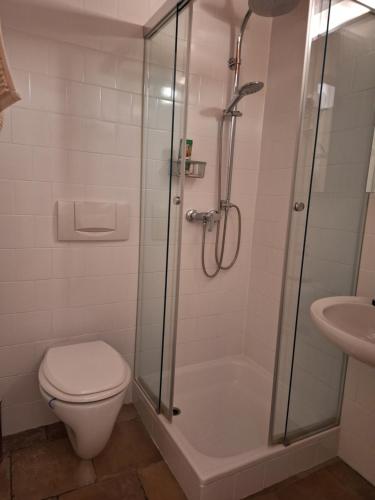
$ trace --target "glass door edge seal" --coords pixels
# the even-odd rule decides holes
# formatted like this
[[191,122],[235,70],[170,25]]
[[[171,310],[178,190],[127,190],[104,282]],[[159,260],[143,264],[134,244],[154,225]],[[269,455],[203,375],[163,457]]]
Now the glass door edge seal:
[[[171,357],[172,374],[170,388],[170,404],[167,412],[162,412],[170,422],[173,418],[173,410],[175,377],[177,344],[179,301],[181,266],[182,242],[182,227],[183,215],[182,210],[184,199],[184,192],[185,176],[180,176],[180,183],[181,211],[178,224],[178,236],[177,243],[178,247],[177,260],[176,287],[174,322],[174,332],[172,340]],[[188,0],[177,13],[177,25],[180,11],[186,7],[188,10],[188,16],[187,30],[188,28],[186,62],[184,70],[185,76],[185,92],[183,108],[183,114],[184,120],[182,130],[182,140],[184,145],[186,141],[189,88],[189,78],[191,47],[192,19],[193,18],[192,3]],[[182,157],[181,162],[181,166],[184,172],[186,159]],[[185,151],[185,146],[183,145],[180,150]],[[170,175],[172,176],[172,169]]]
[[309,8],[304,56],[304,60],[302,76],[302,90],[300,100],[298,116],[298,130],[297,134],[298,138],[295,148],[293,166],[293,179],[290,194],[289,205],[289,210],[286,239],[286,249],[283,261],[282,280],[282,289],[280,297],[280,301],[278,319],[278,326],[276,350],[273,377],[271,408],[269,427],[268,440],[270,445],[283,443],[285,439],[273,439],[273,429],[275,421],[277,393],[278,369],[282,335],[283,315],[283,307],[285,299],[286,280],[287,276],[288,258],[290,254],[290,250],[288,244],[290,240],[293,213],[292,208],[295,195],[296,181],[296,177],[298,165],[298,159],[303,136],[303,122],[305,115],[305,104],[308,97],[308,77],[310,69],[311,51],[313,39],[312,34],[312,30],[314,11],[315,5],[321,0],[314,0],[309,3]]
[[164,3],[145,24],[143,27],[143,36],[145,39],[149,38],[159,30],[175,13],[181,10],[191,2],[194,0],[166,0]]

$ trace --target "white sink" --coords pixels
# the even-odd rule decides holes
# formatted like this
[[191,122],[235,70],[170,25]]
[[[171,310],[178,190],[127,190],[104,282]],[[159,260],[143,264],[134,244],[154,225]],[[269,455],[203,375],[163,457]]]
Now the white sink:
[[370,298],[354,297],[330,297],[317,300],[311,306],[310,311],[313,322],[324,336],[339,347],[346,353],[367,364],[375,366],[375,306],[373,306]]

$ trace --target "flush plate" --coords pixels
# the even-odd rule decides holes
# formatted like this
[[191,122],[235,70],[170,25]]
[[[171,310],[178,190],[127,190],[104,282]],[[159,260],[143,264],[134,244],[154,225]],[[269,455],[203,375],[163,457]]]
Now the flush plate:
[[129,205],[124,202],[92,202],[82,201],[65,200],[57,202],[58,214],[58,241],[117,241],[129,239],[130,222],[129,215]]

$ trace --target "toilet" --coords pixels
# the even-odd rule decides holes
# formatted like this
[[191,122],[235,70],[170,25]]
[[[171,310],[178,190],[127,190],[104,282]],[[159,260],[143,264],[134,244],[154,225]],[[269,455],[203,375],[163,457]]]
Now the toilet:
[[125,394],[131,380],[131,371],[128,365],[117,351],[102,340],[84,343],[54,347],[47,350],[39,369],[39,383],[41,394],[58,418],[65,424],[70,441],[77,455],[84,459],[89,459],[94,457],[102,451],[109,439],[119,412],[123,403]]

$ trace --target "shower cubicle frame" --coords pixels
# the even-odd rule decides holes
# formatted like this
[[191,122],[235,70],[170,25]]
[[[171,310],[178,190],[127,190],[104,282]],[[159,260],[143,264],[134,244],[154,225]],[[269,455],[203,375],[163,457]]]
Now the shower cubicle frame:
[[[169,167],[169,204],[166,257],[163,326],[161,353],[162,355],[160,373],[159,395],[156,397],[145,387],[140,379],[134,378],[134,382],[137,387],[154,408],[158,414],[163,414],[170,422],[173,416],[174,381],[175,375],[178,313],[182,230],[182,209],[179,210],[179,219],[177,233],[177,246],[175,290],[176,289],[173,317],[173,332],[170,356],[170,383],[168,399],[168,404],[163,403],[162,398],[163,370],[164,358],[166,298],[168,279],[169,246],[170,230],[170,217],[171,203],[183,207],[184,175],[179,176],[179,194],[172,199],[172,185],[174,133],[175,119],[175,93],[174,91],[172,116]],[[186,143],[188,92],[190,57],[192,14],[191,4],[195,0],[167,0],[155,14],[146,24],[143,29],[144,44],[143,71],[142,116],[142,133],[141,142],[142,146],[141,161],[141,180],[144,174],[144,158],[145,102],[147,81],[146,77],[147,63],[147,42],[174,17],[176,17],[175,42],[173,68],[174,73],[173,82],[173,92],[176,88],[178,29],[178,19],[180,14],[185,8],[189,10],[188,19],[186,60],[184,69],[185,77],[183,106],[182,110],[183,120],[181,135],[181,151],[185,151]],[[180,163],[181,172],[185,172],[185,156],[181,155]],[[136,333],[135,346],[135,357],[134,366],[136,366],[137,358],[137,335]],[[136,332],[138,332],[138,315],[140,303],[138,296],[137,307],[137,321]],[[141,260],[142,249],[139,244],[139,263]],[[140,212],[142,215],[142,195],[140,201]],[[138,278],[138,291],[139,289],[140,272]],[[140,219],[140,229],[142,223]]]
[[[170,389],[170,406],[166,407],[153,399],[138,380],[135,380],[134,403],[147,430],[160,449],[161,453],[189,499],[196,500],[215,500],[219,497],[238,500],[237,484],[242,484],[247,496],[255,493],[273,482],[265,484],[264,479],[273,467],[276,460],[282,464],[295,464],[295,474],[304,470],[304,465],[297,460],[299,453],[307,449],[303,442],[294,443],[287,448],[273,441],[270,434],[270,443],[275,446],[263,446],[258,449],[253,449],[246,453],[233,457],[233,461],[204,455],[198,451],[188,442],[175,424],[176,420],[172,421],[173,411],[174,374],[175,366],[178,301],[176,299],[175,308],[173,347],[173,378]],[[169,0],[166,5],[145,27],[145,37],[150,37],[176,14],[178,6],[190,8],[188,43],[190,48],[190,41],[193,0],[180,2]],[[322,451],[326,460],[336,455],[335,443],[337,438],[337,430],[333,429],[319,436],[315,436],[308,441],[307,446]],[[309,65],[309,46],[307,43],[305,48],[306,56],[303,71],[303,93],[300,104],[300,128],[303,120],[303,105],[306,94],[306,75]],[[183,139],[186,140],[187,97],[189,89],[186,89],[184,104],[184,124]],[[324,0],[310,0],[309,23],[310,26],[314,5]],[[297,162],[298,144],[295,153],[295,165]],[[179,279],[179,269],[175,279]],[[181,224],[179,237],[181,241]],[[183,186],[180,194],[183,196]]]
[[[326,22],[324,48],[320,57],[321,63],[321,72],[320,83],[323,79],[328,39],[329,15],[332,0],[310,0],[308,18],[308,29],[306,39],[304,63],[302,77],[302,88],[299,106],[299,114],[298,137],[294,154],[294,166],[293,185],[291,191],[289,203],[290,207],[287,234],[287,242],[290,238],[292,225],[296,178],[299,161],[299,155],[303,142],[303,124],[308,91],[309,72],[313,71],[310,65],[312,42],[312,20],[315,12],[321,12],[323,4],[328,6],[328,16]],[[181,133],[182,144],[186,141],[188,83],[192,14],[192,5],[195,0],[168,0],[144,28],[145,49],[143,81],[146,88],[146,69],[148,62],[146,56],[146,44],[166,23],[176,16],[175,50],[177,46],[178,20],[179,13],[185,8],[189,9],[189,23],[187,42],[188,46],[186,63],[184,70],[186,78],[183,108],[183,125]],[[339,424],[340,410],[335,421],[327,423],[323,422],[318,427],[311,429],[305,429],[291,437],[287,437],[287,428],[288,414],[285,418],[285,431],[282,436],[273,434],[277,401],[277,387],[279,360],[281,349],[283,317],[283,308],[286,298],[286,290],[288,259],[291,249],[287,249],[284,256],[283,271],[283,285],[280,304],[275,366],[273,377],[273,387],[272,402],[269,431],[269,444],[289,444],[329,429]],[[178,313],[178,298],[182,228],[182,209],[179,214],[177,251],[176,290],[174,307],[173,330],[170,357],[170,385],[167,405],[162,400],[164,337],[164,324],[162,339],[162,352],[159,394],[155,398],[143,385],[139,379],[134,380],[137,386],[158,413],[163,414],[168,420],[172,420],[173,414],[173,405]],[[311,192],[311,183],[314,167],[316,140],[318,131],[320,107],[320,102],[314,119],[315,125],[315,143],[311,158],[311,174],[309,190],[307,198],[307,212],[305,226],[305,236],[308,219],[308,215]],[[170,162],[169,210],[173,202],[171,185],[172,179],[172,156]],[[292,379],[296,332],[296,327],[294,333],[294,342],[292,348],[290,372],[290,384]],[[180,195],[179,203],[183,204],[183,192],[184,176],[180,176]],[[173,134],[174,117],[172,119],[171,153],[173,149],[174,139]],[[176,60],[177,50],[174,54],[174,85],[176,77]],[[166,266],[166,284],[168,271],[168,247],[167,245]],[[144,152],[142,147],[142,173],[144,168]],[[144,115],[143,113],[142,130],[142,145],[144,132]],[[300,286],[302,276],[303,260],[302,256],[301,263]],[[343,384],[342,384],[340,395],[342,404]],[[143,95],[143,110],[144,108],[146,91]],[[184,163],[180,170],[184,173]],[[164,295],[164,313],[166,300]],[[135,352],[137,362],[137,348]],[[173,98],[173,106],[176,104]],[[319,101],[322,97],[320,92]],[[345,362],[343,369],[345,373]]]

